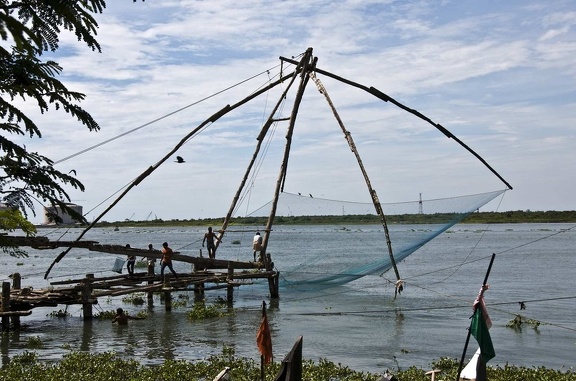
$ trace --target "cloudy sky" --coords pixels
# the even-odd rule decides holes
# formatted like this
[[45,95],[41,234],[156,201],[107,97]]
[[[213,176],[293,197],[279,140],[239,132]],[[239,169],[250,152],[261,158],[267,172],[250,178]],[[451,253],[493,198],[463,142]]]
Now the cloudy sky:
[[[236,103],[294,68],[278,57],[297,58],[310,47],[318,61],[317,67],[366,86],[372,86],[444,126],[487,161],[514,189],[487,205],[484,210],[574,210],[576,107],[576,3],[572,0],[540,1],[467,1],[347,0],[239,1],[149,0],[145,1],[113,0],[98,18],[101,53],[92,52],[72,36],[63,36],[59,53],[49,56],[64,67],[62,79],[70,89],[87,94],[82,106],[98,120],[102,131],[90,132],[62,112],[51,112],[38,119],[44,138],[24,141],[28,148],[52,158],[61,171],[75,170],[86,187],[86,192],[69,191],[73,201],[83,206],[89,220],[95,218],[141,173],[164,158],[189,133],[226,105]],[[462,147],[427,123],[389,103],[326,76],[318,75],[356,144],[373,185],[382,202],[396,202],[447,197],[505,189],[506,185]],[[186,141],[182,147],[128,194],[104,217],[103,221],[219,217],[225,215],[254,150],[258,133],[289,83],[285,82],[240,108],[228,113]],[[325,198],[367,202],[371,201],[357,164],[326,101],[310,81],[298,113],[285,191]],[[275,185],[288,124],[284,121],[274,124],[261,165],[247,186],[250,191],[235,215],[244,215],[270,200]],[[295,96],[293,90],[281,104],[277,117],[289,117]],[[187,163],[174,163],[176,155],[182,156]]]

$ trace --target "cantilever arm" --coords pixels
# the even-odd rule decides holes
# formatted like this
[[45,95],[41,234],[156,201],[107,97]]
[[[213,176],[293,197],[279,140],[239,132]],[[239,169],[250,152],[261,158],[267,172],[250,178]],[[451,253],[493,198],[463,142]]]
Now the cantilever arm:
[[[397,101],[393,98],[373,87],[369,87],[349,80],[324,70],[314,67],[313,71],[327,76],[352,86],[363,90],[386,102],[392,103],[398,107],[416,116],[432,125],[443,133],[447,137],[455,140],[459,144],[472,154],[479,160],[495,175],[511,190],[513,189],[511,185],[477,153],[473,150],[440,124],[434,122],[430,119],[416,110],[412,109]],[[299,62],[284,57],[280,57],[281,60],[291,63],[296,64]]]

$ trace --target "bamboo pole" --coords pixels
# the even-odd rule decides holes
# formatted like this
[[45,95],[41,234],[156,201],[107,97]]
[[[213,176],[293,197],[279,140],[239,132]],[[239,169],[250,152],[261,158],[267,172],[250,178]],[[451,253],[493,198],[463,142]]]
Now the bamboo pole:
[[328,94],[326,89],[319,79],[318,79],[312,71],[309,75],[310,75],[317,86],[320,93],[323,94],[332,111],[334,116],[338,123],[351,150],[355,156],[356,159],[364,178],[371,198],[377,214],[380,216],[381,222],[384,230],[389,257],[398,282],[401,280],[400,276],[393,253],[390,236],[385,215],[375,189],[372,186],[367,172],[361,159],[358,151],[351,134],[345,127],[331,99]]

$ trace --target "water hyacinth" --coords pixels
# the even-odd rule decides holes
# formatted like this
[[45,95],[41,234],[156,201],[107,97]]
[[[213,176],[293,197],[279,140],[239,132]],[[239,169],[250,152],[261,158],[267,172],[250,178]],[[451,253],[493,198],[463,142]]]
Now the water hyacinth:
[[[25,380],[34,381],[85,380],[98,381],[121,380],[156,381],[211,380],[225,367],[230,367],[232,381],[252,381],[260,379],[260,368],[258,363],[251,359],[235,357],[233,348],[225,347],[222,354],[200,361],[192,362],[180,360],[168,360],[157,366],[144,366],[135,360],[122,359],[113,353],[92,354],[84,352],[70,352],[57,362],[39,361],[34,352],[26,352],[2,367],[0,374],[0,381]],[[356,371],[321,358],[318,362],[303,359],[302,380],[309,381],[323,381],[332,380],[337,381],[377,381],[382,375]],[[488,368],[488,379],[492,381],[576,381],[576,374],[572,369],[563,371],[541,368],[531,368],[506,366],[504,367]],[[458,367],[458,360],[445,358],[431,365],[434,369],[441,369],[440,379],[449,380],[455,379]],[[430,376],[425,375],[426,370],[414,367],[394,372],[400,381],[428,381]],[[280,370],[280,362],[275,362],[266,367],[266,380],[273,380]]]

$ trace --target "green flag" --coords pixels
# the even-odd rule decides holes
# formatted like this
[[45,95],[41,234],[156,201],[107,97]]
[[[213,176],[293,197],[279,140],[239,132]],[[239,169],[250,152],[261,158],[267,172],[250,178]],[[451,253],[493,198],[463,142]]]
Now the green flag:
[[485,364],[486,363],[495,356],[495,353],[492,342],[486,322],[482,313],[482,308],[478,307],[475,311],[471,321],[470,330],[471,334],[475,337],[479,345],[481,352],[481,356]]

